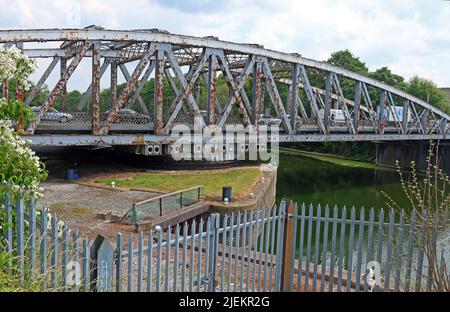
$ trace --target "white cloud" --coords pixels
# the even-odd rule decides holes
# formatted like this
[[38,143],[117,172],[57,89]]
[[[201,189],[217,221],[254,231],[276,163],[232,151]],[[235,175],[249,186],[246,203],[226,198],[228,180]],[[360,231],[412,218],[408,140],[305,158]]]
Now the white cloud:
[[[94,24],[109,28],[125,29],[152,28],[166,29],[171,32],[197,36],[214,35],[223,40],[263,44],[267,48],[288,52],[297,52],[309,58],[320,60],[327,58],[333,51],[348,48],[365,62],[371,70],[387,65],[397,73],[408,78],[416,74],[433,80],[440,86],[450,86],[450,4],[443,1],[418,0],[414,1],[396,0],[389,1],[367,0],[328,0],[306,1],[271,0],[241,2],[236,0],[223,2],[203,0],[201,4],[191,4],[180,1],[161,1],[139,0],[134,1],[112,0],[81,0],[80,5],[80,27]],[[44,28],[69,27],[67,16],[72,1],[54,0],[43,1],[19,0],[0,0],[0,27],[4,29],[19,28]]]

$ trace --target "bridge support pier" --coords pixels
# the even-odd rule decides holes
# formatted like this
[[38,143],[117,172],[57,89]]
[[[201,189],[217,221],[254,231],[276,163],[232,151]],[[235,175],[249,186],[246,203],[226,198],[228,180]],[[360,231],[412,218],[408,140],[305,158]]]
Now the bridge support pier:
[[[376,164],[380,166],[391,167],[395,167],[396,160],[398,160],[401,168],[410,169],[411,167],[411,161],[415,162],[416,169],[420,171],[425,171],[427,168],[427,159],[429,148],[429,141],[412,141],[408,142],[404,141],[399,141],[395,142],[381,142],[376,144]],[[440,142],[439,147],[438,159],[439,167],[448,175],[450,175],[450,143],[444,142]],[[436,155],[434,155],[431,162],[434,164],[436,160]]]

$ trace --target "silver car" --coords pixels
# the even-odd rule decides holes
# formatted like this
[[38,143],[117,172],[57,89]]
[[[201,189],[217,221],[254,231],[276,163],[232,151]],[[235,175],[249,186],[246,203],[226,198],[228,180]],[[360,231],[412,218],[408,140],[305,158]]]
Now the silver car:
[[[50,121],[64,123],[73,120],[74,116],[68,113],[59,112],[55,109],[53,108],[49,108],[47,112],[42,116],[41,121]],[[36,114],[40,111],[41,107],[42,106],[35,106],[30,108]]]
[[[147,124],[151,122],[151,117],[147,115],[139,113],[131,109],[126,108],[118,109],[117,116],[114,122],[117,123],[126,123],[143,124]],[[104,113],[107,117],[111,112],[111,110],[108,110]]]
[[263,114],[259,114],[258,117],[259,124],[262,125],[273,126],[271,125],[280,126],[282,121],[280,118],[275,118],[266,116]]

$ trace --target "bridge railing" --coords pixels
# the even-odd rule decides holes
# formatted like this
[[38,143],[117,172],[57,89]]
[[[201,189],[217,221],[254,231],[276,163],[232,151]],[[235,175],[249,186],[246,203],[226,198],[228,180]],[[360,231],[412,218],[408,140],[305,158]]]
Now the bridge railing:
[[449,246],[442,242],[449,230],[448,223],[437,230],[428,243],[434,250],[440,261],[428,263],[428,254],[420,243],[427,229],[416,212],[403,212],[376,210],[333,208],[301,204],[283,201],[277,206],[221,215],[214,213],[198,221],[184,222],[164,228],[158,227],[144,234],[117,234],[116,242],[110,242],[99,235],[94,241],[82,237],[76,228],[52,215],[45,209],[36,209],[34,201],[2,194],[1,214],[5,216],[2,225],[0,251],[10,257],[5,263],[7,271],[18,276],[18,283],[25,286],[31,281],[41,290],[72,291],[231,291],[319,291],[323,292],[390,291],[435,291],[436,276],[445,274],[450,260]]
[[202,186],[196,186],[190,188],[166,194],[138,202],[134,203],[132,207],[126,215],[133,224],[136,224],[149,218],[153,218],[157,216],[162,216],[166,214],[189,206],[200,202],[200,199]]

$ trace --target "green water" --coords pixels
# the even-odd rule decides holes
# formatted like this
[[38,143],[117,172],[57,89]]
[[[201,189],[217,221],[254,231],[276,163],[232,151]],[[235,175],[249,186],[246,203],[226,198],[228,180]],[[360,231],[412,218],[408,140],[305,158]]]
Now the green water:
[[343,166],[300,155],[292,155],[281,152],[277,180],[277,203],[283,198],[291,199],[299,203],[309,203],[341,207],[345,206],[358,208],[362,207],[369,208],[373,207],[377,210],[387,207],[388,198],[381,191],[385,192],[401,207],[409,211],[409,205],[401,186],[398,172],[382,169],[378,169]]
[[[388,200],[382,191],[386,192],[395,202],[407,212],[411,212],[410,205],[401,186],[399,174],[395,171],[370,166],[351,167],[292,153],[281,152],[278,170],[277,183],[277,203],[283,198],[291,199],[298,203],[313,204],[314,208],[312,214],[316,216],[318,211],[317,204],[322,206],[355,207],[355,219],[358,220],[361,212],[360,207],[365,207],[365,220],[369,218],[368,208],[373,207],[376,211],[374,220],[378,220],[380,209],[389,209],[387,204]],[[393,271],[399,268],[404,273],[406,249],[404,245],[400,256],[396,246],[392,251],[391,258],[387,258],[387,228],[385,227],[380,237],[379,227],[375,226],[372,245],[369,250],[367,244],[370,229],[366,226],[362,228],[361,263],[357,263],[358,253],[359,225],[355,225],[353,231],[348,223],[343,229],[339,223],[336,228],[336,240],[332,239],[331,225],[327,225],[327,232],[325,236],[325,225],[323,221],[318,229],[317,221],[310,223],[308,218],[304,224],[304,236],[303,241],[299,223],[297,223],[295,257],[303,256],[306,263],[322,263],[323,248],[326,248],[326,257],[331,260],[331,247],[334,241],[337,249],[332,261],[336,264],[338,259],[342,259],[343,268],[348,269],[351,263],[353,271],[361,264],[361,273],[365,271],[365,266],[368,261],[379,260],[384,271],[389,262]],[[450,235],[450,229],[438,234],[438,246],[448,246]],[[418,250],[413,248],[413,261],[418,260]],[[398,239],[399,228],[394,228],[393,236]],[[385,211],[384,220],[387,223],[389,213]],[[444,259],[449,259],[450,255],[445,251]],[[408,173],[403,173],[406,180],[410,179]],[[350,209],[347,209],[346,217],[350,218]],[[306,216],[310,213],[306,206]],[[354,240],[351,246],[350,244],[352,235]],[[325,210],[321,208],[322,218]],[[397,213],[395,222],[399,222]],[[338,209],[340,218],[342,210]]]

